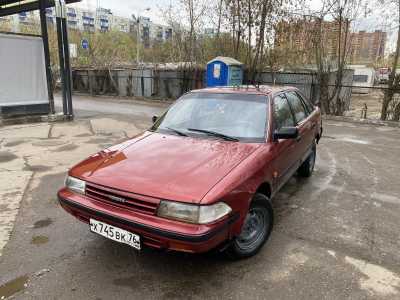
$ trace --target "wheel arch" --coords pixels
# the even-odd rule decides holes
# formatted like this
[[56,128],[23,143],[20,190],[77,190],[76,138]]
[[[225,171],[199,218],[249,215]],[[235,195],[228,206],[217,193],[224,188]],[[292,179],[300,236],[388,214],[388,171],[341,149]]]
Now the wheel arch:
[[272,194],[272,190],[271,186],[269,182],[265,181],[266,182],[261,183],[258,188],[257,187],[256,193],[259,193],[264,195],[270,200]]

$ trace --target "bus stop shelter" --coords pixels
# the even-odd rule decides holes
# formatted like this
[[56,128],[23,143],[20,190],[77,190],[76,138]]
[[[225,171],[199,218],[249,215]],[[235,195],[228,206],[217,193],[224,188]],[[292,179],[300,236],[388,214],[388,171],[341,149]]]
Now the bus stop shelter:
[[[63,114],[68,118],[73,119],[71,76],[69,57],[69,48],[66,17],[66,4],[77,2],[81,0],[28,0],[24,1],[8,0],[0,0],[0,17],[13,15],[31,11],[39,11],[41,35],[24,34],[11,32],[0,32],[0,115],[24,115],[45,113],[55,114],[52,75],[50,60],[50,55],[46,13],[46,8],[56,7],[56,23],[60,74],[63,105]],[[31,101],[30,95],[35,95],[42,101]]]

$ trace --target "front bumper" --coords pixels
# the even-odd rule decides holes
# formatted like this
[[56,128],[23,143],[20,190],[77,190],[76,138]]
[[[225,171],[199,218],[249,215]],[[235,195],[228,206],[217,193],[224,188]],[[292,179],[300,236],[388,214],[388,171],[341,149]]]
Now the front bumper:
[[64,188],[58,192],[58,199],[61,205],[66,211],[85,223],[89,223],[90,218],[98,220],[124,229],[140,235],[143,244],[154,248],[197,253],[206,252],[214,248],[230,239],[230,228],[239,218],[239,214],[234,214],[216,223],[200,225],[194,224],[189,224],[171,220],[164,219],[156,216],[151,216],[138,213],[129,212],[92,199],[88,197],[74,193]]

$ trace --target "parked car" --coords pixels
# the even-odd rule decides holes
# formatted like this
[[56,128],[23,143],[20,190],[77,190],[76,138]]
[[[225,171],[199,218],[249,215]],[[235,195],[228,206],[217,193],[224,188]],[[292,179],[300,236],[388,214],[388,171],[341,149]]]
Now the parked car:
[[385,84],[389,81],[389,77],[391,70],[390,68],[379,68],[377,71],[377,80],[379,84]]
[[161,116],[155,119],[151,128],[138,136],[93,155],[69,170],[65,186],[58,193],[59,202],[65,210],[83,222],[90,224],[90,230],[113,240],[141,249],[143,245],[156,248],[197,253],[218,249],[236,258],[248,257],[257,253],[269,237],[273,226],[273,211],[271,199],[296,171],[301,176],[309,177],[313,172],[316,155],[316,145],[322,134],[320,110],[309,102],[296,88],[259,86],[261,87],[234,87],[210,88],[192,91],[182,96]]

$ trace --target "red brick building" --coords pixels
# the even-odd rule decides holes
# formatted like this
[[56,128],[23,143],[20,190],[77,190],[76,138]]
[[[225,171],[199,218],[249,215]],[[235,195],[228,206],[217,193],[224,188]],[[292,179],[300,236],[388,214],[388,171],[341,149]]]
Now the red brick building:
[[351,33],[350,37],[351,41],[350,58],[351,63],[356,63],[371,64],[375,63],[384,57],[385,46],[387,38],[387,33],[380,30],[377,30],[373,32],[360,31],[357,33]]

